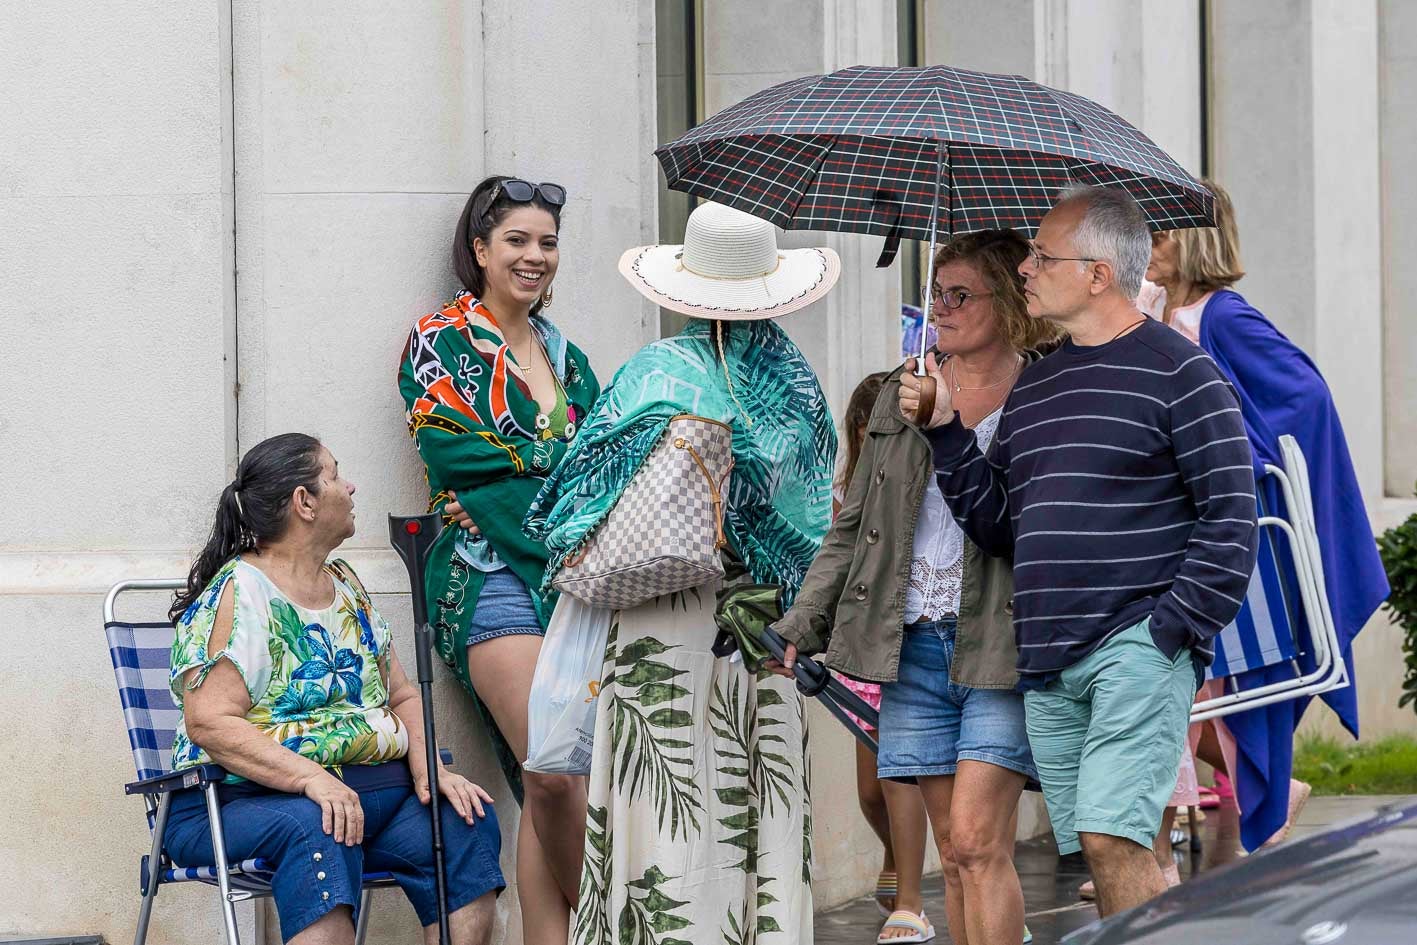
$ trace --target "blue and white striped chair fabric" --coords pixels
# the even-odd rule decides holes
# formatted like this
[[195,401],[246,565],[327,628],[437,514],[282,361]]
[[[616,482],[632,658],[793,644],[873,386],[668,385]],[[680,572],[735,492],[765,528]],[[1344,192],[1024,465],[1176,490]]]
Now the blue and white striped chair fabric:
[[114,621],[106,625],[106,635],[138,778],[143,781],[172,771],[171,752],[180,713],[172,699],[169,685],[169,666],[174,633],[172,625],[165,623],[125,623]]
[[[174,627],[168,622],[126,622],[113,619],[114,602],[123,589],[172,589],[186,582],[167,581],[163,582],[134,582],[114,586],[105,605],[105,632],[138,780],[126,786],[127,793],[139,793],[145,796],[149,830],[156,830],[162,797],[173,789],[173,785],[159,786],[142,782],[172,774],[171,753],[180,713],[172,697],[168,679]],[[139,945],[145,940],[152,899],[162,885],[196,882],[221,887],[222,880],[217,865],[177,866],[161,853],[156,886],[151,884],[152,853],[143,855],[140,862],[141,887],[145,900],[134,940]],[[272,865],[259,857],[229,864],[225,884],[235,899],[270,896],[273,877]],[[364,890],[396,885],[391,873],[366,873],[363,878]],[[230,945],[238,945],[235,919],[230,902],[223,902],[227,913],[227,938]],[[357,940],[362,942],[369,912],[367,896],[361,910]],[[201,776],[221,776],[221,768],[205,765]],[[196,784],[199,776],[194,769],[191,784]],[[154,842],[154,851],[160,850],[160,843]]]
[[[1296,641],[1306,626],[1297,591],[1290,551],[1275,526],[1262,526],[1259,530],[1259,554],[1246,597],[1237,617],[1214,640],[1215,654],[1213,662],[1207,670],[1207,678],[1223,678],[1294,659],[1300,646]],[[1277,511],[1284,507],[1275,485],[1268,476],[1257,483],[1260,517],[1285,517]]]

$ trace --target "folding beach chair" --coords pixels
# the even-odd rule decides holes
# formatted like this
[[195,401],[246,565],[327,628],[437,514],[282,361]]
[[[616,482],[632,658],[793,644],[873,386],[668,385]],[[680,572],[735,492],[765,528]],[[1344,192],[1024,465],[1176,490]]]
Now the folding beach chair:
[[[125,793],[143,795],[153,846],[140,860],[140,881],[143,898],[134,940],[139,945],[146,940],[153,902],[161,885],[196,882],[218,887],[221,896],[227,945],[240,945],[234,903],[270,895],[273,866],[259,857],[230,864],[225,849],[217,790],[227,772],[213,763],[173,772],[170,753],[179,716],[169,688],[169,663],[175,628],[165,619],[143,622],[119,621],[114,614],[119,596],[130,591],[171,591],[185,586],[185,580],[125,580],[111,587],[104,601],[104,626],[138,779],[125,785]],[[172,793],[186,789],[202,790],[210,817],[215,864],[178,867],[162,850]],[[389,873],[366,873],[363,878],[364,891],[356,929],[356,942],[364,943],[372,889],[397,885]]]
[[[1282,468],[1269,464],[1256,486],[1259,499],[1260,551],[1244,604],[1236,619],[1216,637],[1216,658],[1208,673],[1211,678],[1225,678],[1286,661],[1294,664],[1295,678],[1247,690],[1232,690],[1217,698],[1196,703],[1191,714],[1192,722],[1219,717],[1286,700],[1315,695],[1350,685],[1327,597],[1305,459],[1293,436],[1280,436]],[[1306,673],[1297,665],[1300,654],[1312,656],[1315,668]]]

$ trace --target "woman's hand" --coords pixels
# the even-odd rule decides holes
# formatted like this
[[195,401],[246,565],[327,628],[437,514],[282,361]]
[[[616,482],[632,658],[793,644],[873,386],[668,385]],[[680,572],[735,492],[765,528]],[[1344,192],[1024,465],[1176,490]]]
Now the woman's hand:
[[774,658],[767,659],[763,665],[765,669],[777,675],[790,679],[795,679],[793,669],[799,652],[793,643],[787,643],[784,652],[784,659],[780,662]]
[[323,831],[338,843],[354,846],[363,842],[364,816],[357,792],[327,771],[323,770],[305,783],[302,793],[321,807]]
[[[937,361],[933,351],[926,354],[925,366],[927,373],[935,379],[935,397],[933,414],[923,428],[932,429],[948,423],[954,414],[951,395],[942,363]],[[905,371],[900,375],[899,400],[899,409],[906,422],[915,424],[915,417],[921,398],[922,377],[915,375],[916,359],[912,358],[905,362]]]
[[[479,819],[485,817],[484,804],[494,803],[491,797],[483,788],[458,774],[440,766],[438,779],[440,794],[449,800],[456,811],[469,825],[474,824],[474,816]],[[425,775],[415,775],[414,782],[416,795],[422,804],[427,805],[430,801],[428,779]]]
[[453,499],[444,506],[444,514],[450,516],[458,526],[468,531],[469,535],[478,536],[480,531],[458,500],[456,493],[450,490],[448,495]]

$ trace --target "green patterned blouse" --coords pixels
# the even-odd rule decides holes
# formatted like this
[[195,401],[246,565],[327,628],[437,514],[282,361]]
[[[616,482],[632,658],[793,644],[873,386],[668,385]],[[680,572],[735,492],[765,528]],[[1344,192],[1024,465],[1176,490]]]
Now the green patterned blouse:
[[[333,604],[318,611],[292,604],[266,575],[238,557],[227,563],[177,622],[170,669],[170,686],[180,711],[187,692],[200,686],[216,663],[225,658],[241,674],[252,705],[245,718],[276,742],[324,766],[376,764],[404,757],[408,750],[407,732],[389,707],[387,685],[379,664],[391,646],[391,632],[347,564],[340,559],[325,566],[336,588]],[[209,644],[219,602],[228,583],[235,594],[231,637],[222,650],[210,653]],[[206,752],[187,737],[184,718],[178,725],[173,750],[173,767],[180,769],[211,762]],[[199,670],[189,683],[185,677],[193,669]]]

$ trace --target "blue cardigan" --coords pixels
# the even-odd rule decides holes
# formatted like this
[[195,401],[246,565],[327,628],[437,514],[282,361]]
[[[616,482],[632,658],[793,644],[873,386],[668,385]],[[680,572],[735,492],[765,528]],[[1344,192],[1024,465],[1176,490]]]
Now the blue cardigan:
[[[1351,641],[1390,593],[1340,422],[1329,389],[1313,361],[1235,291],[1221,289],[1208,301],[1200,323],[1200,344],[1234,386],[1241,403],[1243,418],[1258,472],[1268,463],[1280,466],[1279,435],[1293,434],[1306,458],[1328,598],[1352,686],[1321,696],[1355,737],[1358,733],[1356,683],[1351,651]],[[1241,838],[1246,849],[1255,849],[1284,823],[1287,816],[1288,783],[1292,769],[1293,735],[1309,699],[1283,702],[1226,717],[1226,722],[1237,742],[1239,771],[1231,773],[1246,804],[1241,819]],[[1238,675],[1234,681],[1242,691],[1296,676],[1293,667],[1286,663]],[[1300,658],[1303,670],[1313,669],[1312,654]]]

